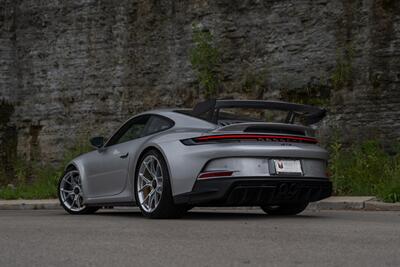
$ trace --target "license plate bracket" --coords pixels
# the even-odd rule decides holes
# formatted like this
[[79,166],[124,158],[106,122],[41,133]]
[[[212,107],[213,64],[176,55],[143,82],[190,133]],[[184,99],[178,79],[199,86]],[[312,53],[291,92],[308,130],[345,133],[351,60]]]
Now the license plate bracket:
[[272,161],[276,176],[277,175],[302,175],[303,173],[302,169],[301,162],[300,160],[286,159],[273,159]]

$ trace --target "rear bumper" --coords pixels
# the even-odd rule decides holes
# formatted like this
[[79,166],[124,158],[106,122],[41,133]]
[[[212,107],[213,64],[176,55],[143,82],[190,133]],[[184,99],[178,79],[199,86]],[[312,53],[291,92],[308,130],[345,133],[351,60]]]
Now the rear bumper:
[[[175,196],[193,191],[198,175],[203,171],[205,166],[212,160],[228,158],[245,158],[266,159],[266,164],[260,164],[260,166],[268,166],[267,160],[272,159],[282,159],[286,158],[303,160],[311,163],[302,165],[304,177],[324,177],[328,155],[327,151],[316,145],[310,144],[296,143],[264,142],[246,142],[234,144],[230,143],[225,143],[208,145],[186,146],[179,141],[165,142],[160,144],[160,149],[163,153],[170,171],[172,194]],[[247,170],[237,174],[241,177],[257,177],[268,176],[270,170],[262,168],[256,168],[258,164],[253,164],[249,165],[249,162],[237,162],[239,165],[232,165],[235,171],[243,167]],[[316,161],[323,162],[321,169],[312,163]],[[214,167],[206,170],[215,169]]]
[[311,202],[317,201],[331,196],[332,190],[332,183],[326,178],[305,178],[279,177],[248,177],[242,178],[224,178],[205,180],[197,180],[191,192],[174,196],[174,200],[176,204],[186,204],[198,206],[247,206],[274,205],[286,203]]

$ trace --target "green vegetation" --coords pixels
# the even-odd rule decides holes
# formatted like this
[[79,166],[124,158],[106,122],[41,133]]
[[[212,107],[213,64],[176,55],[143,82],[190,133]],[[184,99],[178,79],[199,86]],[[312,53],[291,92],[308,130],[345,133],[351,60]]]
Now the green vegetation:
[[332,83],[332,85],[335,90],[339,90],[342,89],[347,86],[351,85],[353,73],[352,67],[352,63],[354,55],[354,50],[351,45],[352,44],[347,44],[343,51],[341,53],[340,50],[337,54],[336,66],[331,77]]
[[330,155],[331,159],[330,164],[330,170],[336,195],[367,195],[376,196],[380,199],[386,202],[400,202],[400,147],[398,144],[396,149],[397,153],[391,155],[385,151],[381,145],[375,141],[369,141],[355,145],[345,149],[341,144],[337,142],[331,145],[330,150]]
[[244,93],[248,93],[257,92],[261,89],[264,89],[265,85],[266,85],[267,81],[268,72],[266,68],[264,68],[258,71],[248,70],[247,70],[243,76],[243,78],[241,82],[241,88]]
[[220,54],[218,50],[214,44],[213,35],[207,30],[202,29],[197,25],[193,25],[193,39],[195,46],[190,53],[190,61],[194,69],[197,73],[197,77],[201,87],[204,89],[205,97],[208,98],[216,97],[218,94],[218,90],[220,85],[219,72]]
[[0,189],[0,199],[40,199],[55,198],[57,195],[57,186],[58,180],[62,173],[62,169],[53,167],[42,167],[36,166],[33,168],[29,168],[36,179],[31,183],[23,182],[19,182],[15,186],[7,186]]
[[[89,143],[87,141],[83,142],[79,142],[65,153],[62,162],[56,166],[45,165],[35,162],[29,162],[25,160],[19,159],[14,162],[15,175],[12,179],[13,183],[10,185],[5,185],[0,188],[0,199],[44,199],[57,197],[57,189],[58,181],[62,174],[66,165],[72,159],[79,155],[91,150]],[[4,179],[4,177],[0,177],[0,181],[11,180],[10,179]]]

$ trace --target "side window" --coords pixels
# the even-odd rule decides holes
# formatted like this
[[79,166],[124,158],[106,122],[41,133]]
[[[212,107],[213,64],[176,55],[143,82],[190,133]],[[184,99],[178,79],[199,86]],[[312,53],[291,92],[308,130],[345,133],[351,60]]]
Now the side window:
[[159,132],[166,130],[172,127],[174,124],[171,120],[163,117],[162,116],[152,115],[148,123],[144,132],[144,136]]
[[121,127],[119,131],[115,134],[111,138],[107,144],[107,146],[111,146],[113,145],[122,143],[136,139],[141,137],[144,136],[144,130],[150,118],[150,115],[145,115],[134,118]]

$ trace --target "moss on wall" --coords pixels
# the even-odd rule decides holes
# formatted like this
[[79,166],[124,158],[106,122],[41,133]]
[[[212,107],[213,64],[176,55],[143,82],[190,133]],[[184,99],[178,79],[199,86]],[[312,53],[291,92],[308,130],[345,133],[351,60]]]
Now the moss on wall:
[[15,175],[15,163],[17,155],[17,130],[15,126],[10,124],[10,120],[11,116],[14,112],[14,106],[10,103],[2,99],[0,102],[0,184],[6,184],[11,181],[12,181]]
[[281,89],[281,96],[282,100],[292,102],[305,104],[319,106],[328,106],[330,101],[331,91],[331,87],[327,85],[317,84],[310,84],[299,88],[289,89]]

